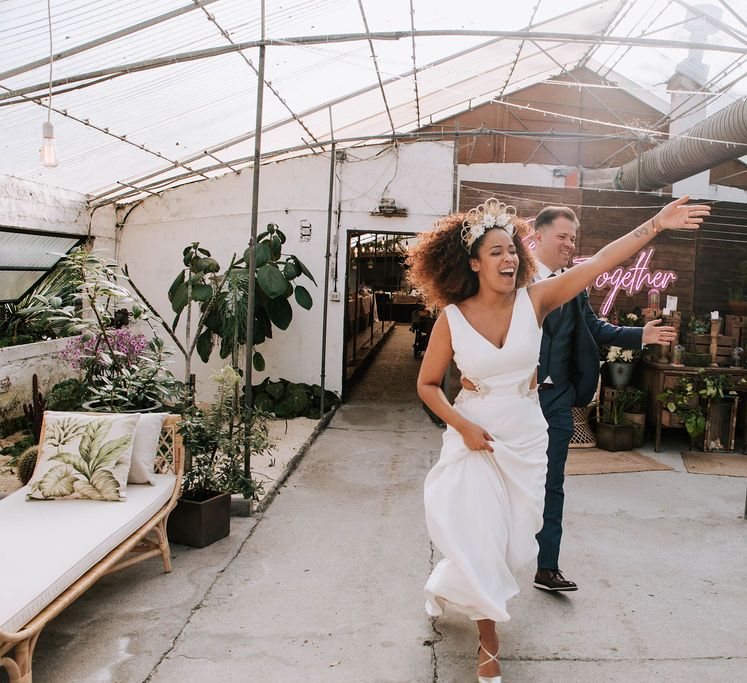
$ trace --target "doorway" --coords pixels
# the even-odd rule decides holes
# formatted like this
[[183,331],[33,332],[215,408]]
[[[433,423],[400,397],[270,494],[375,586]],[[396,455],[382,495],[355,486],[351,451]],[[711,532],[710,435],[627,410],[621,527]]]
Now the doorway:
[[417,241],[415,233],[399,233],[360,231],[350,231],[347,238],[346,301],[344,328],[343,379],[343,399],[347,396],[351,387],[371,362],[385,340],[392,332],[397,323],[410,325],[413,311],[417,309],[419,298],[411,294],[406,275],[406,259],[409,247]]

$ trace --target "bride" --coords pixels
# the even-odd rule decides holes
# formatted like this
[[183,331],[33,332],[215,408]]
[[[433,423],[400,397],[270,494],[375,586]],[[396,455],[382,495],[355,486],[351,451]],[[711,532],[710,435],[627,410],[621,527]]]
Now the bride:
[[[411,255],[411,279],[421,290],[430,306],[445,307],[433,329],[418,377],[417,392],[426,405],[447,423],[440,459],[426,477],[424,496],[427,527],[432,540],[443,556],[425,585],[427,613],[439,617],[447,605],[477,622],[479,637],[477,674],[480,682],[501,682],[496,623],[509,620],[505,603],[520,590],[515,577],[521,568],[537,559],[536,533],[541,529],[546,468],[547,426],[538,401],[536,374],[544,317],[588,287],[598,276],[636,253],[660,232],[667,229],[696,229],[711,210],[705,205],[686,205],[687,195],[667,205],[652,218],[561,275],[532,283],[533,260],[524,243],[530,230],[511,207],[492,199],[466,214],[451,214],[440,221],[434,232],[425,234]],[[440,386],[452,357],[462,373],[464,388],[451,406]]]

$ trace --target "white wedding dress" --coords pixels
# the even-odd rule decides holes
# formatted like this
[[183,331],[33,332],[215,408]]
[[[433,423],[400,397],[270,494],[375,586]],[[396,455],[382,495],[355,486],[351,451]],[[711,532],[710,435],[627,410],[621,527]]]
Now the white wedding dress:
[[519,591],[516,579],[517,572],[536,559],[538,549],[535,537],[542,525],[546,470],[547,426],[539,404],[537,389],[530,388],[537,365],[542,334],[527,289],[517,289],[510,326],[503,348],[498,348],[477,332],[467,321],[457,306],[449,304],[445,309],[450,329],[454,359],[463,376],[472,382],[477,391],[461,390],[453,407],[467,419],[483,427],[493,438],[493,452],[468,450],[461,435],[450,426],[445,431],[440,459],[426,476],[424,494],[427,527],[432,541],[444,556],[434,569],[426,584],[426,611],[432,616],[440,616],[447,605],[473,619],[509,620],[506,602]]

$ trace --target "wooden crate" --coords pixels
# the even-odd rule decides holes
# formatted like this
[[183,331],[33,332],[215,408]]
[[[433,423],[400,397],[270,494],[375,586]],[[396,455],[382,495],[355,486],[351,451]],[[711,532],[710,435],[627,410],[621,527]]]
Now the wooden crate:
[[747,342],[747,316],[740,316],[727,314],[725,317],[724,331],[725,335],[733,338],[735,346],[744,347]]
[[[717,340],[717,364],[726,366],[730,365],[732,352],[735,345],[735,341],[733,337],[725,335],[718,335]],[[710,355],[711,341],[711,336],[706,334],[688,334],[685,339],[685,345],[688,350],[693,349],[698,353]]]

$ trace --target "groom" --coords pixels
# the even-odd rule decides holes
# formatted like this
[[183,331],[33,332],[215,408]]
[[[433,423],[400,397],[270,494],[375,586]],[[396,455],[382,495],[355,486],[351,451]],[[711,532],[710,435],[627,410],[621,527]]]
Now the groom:
[[[543,413],[548,423],[548,464],[543,527],[536,537],[539,544],[538,567],[534,581],[534,587],[548,591],[576,591],[578,585],[565,579],[558,567],[562,528],[564,471],[569,443],[574,431],[571,407],[586,406],[592,399],[596,390],[599,376],[599,358],[598,345],[613,345],[630,349],[640,349],[643,344],[665,344],[674,338],[674,328],[657,326],[660,321],[652,321],[642,328],[615,326],[599,320],[589,305],[587,293],[583,292],[574,299],[549,314],[544,322],[538,371],[539,395]],[[534,222],[537,266],[536,280],[558,275],[567,267],[574,252],[578,220],[572,209],[562,206],[549,206],[540,211]]]

